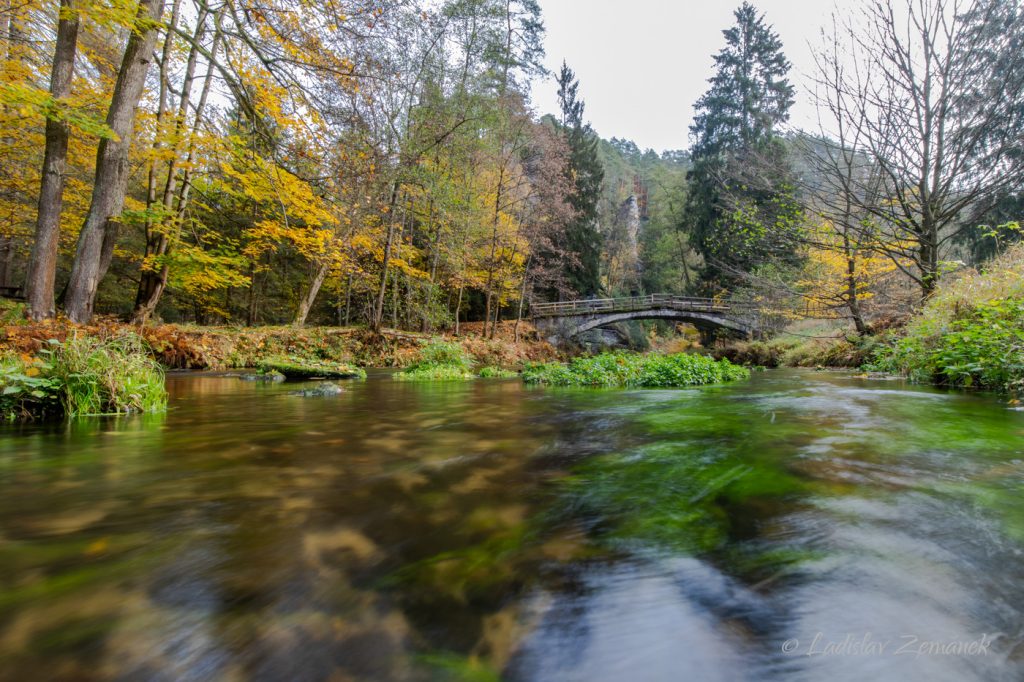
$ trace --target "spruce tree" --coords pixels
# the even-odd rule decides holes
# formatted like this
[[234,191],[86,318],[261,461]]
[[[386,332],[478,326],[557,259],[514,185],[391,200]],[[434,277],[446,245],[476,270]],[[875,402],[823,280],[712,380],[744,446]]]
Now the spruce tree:
[[599,139],[590,126],[584,122],[585,103],[578,98],[579,83],[571,69],[564,62],[557,78],[559,87],[558,94],[561,111],[561,127],[570,151],[570,157],[567,172],[573,183],[574,189],[568,201],[576,213],[566,232],[569,250],[577,256],[579,262],[567,268],[566,277],[567,283],[581,296],[596,295],[601,289],[600,274],[601,237],[597,228],[599,205],[601,196],[604,171],[598,156]]
[[714,58],[716,70],[707,92],[697,101],[695,120],[691,127],[693,168],[690,178],[685,220],[706,263],[705,279],[712,289],[727,286],[736,272],[748,272],[769,261],[792,261],[795,256],[791,235],[799,212],[793,198],[784,146],[778,136],[779,127],[787,121],[795,90],[786,78],[791,66],[783,53],[780,38],[750,4],[746,2],[734,12],[736,24],[723,32],[727,44]]

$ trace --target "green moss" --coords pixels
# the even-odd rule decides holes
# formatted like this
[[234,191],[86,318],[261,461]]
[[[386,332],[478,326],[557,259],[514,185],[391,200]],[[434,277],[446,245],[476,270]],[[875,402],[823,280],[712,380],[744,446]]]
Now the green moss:
[[621,353],[610,353],[587,358],[579,358],[568,364],[552,363],[529,365],[524,369],[523,378],[527,383],[563,386],[644,387],[675,387],[723,383],[749,378],[749,370],[734,365],[726,359],[717,361],[709,357],[684,353],[669,355],[644,355]]
[[261,361],[258,366],[259,370],[265,374],[279,373],[289,379],[311,379],[315,378],[334,379],[364,379],[367,375],[362,368],[342,363],[334,363],[291,357],[273,357]]

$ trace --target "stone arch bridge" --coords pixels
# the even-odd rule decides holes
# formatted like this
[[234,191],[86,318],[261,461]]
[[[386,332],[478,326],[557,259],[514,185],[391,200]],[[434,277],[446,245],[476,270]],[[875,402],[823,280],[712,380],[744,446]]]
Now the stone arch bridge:
[[618,322],[647,319],[672,320],[692,324],[706,336],[710,336],[722,328],[749,338],[758,332],[758,309],[754,305],[733,303],[724,300],[686,297],[664,294],[653,294],[644,296],[610,299],[580,300],[552,303],[538,303],[531,306],[532,322],[549,341],[556,344],[567,341],[580,334]]

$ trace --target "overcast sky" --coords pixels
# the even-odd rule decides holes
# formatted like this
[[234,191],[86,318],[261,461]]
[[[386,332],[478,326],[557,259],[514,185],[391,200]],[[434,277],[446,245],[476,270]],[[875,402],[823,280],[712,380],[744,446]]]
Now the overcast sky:
[[[580,80],[580,94],[587,104],[586,115],[601,136],[633,139],[641,148],[682,149],[689,147],[688,128],[693,118],[693,103],[704,93],[713,70],[712,56],[725,45],[721,31],[734,23],[732,13],[742,0],[540,0],[547,30],[546,47],[548,68],[555,73],[565,58]],[[797,89],[797,100],[791,115],[791,124],[809,129],[815,126],[814,112],[803,89],[814,66],[809,44],[818,45],[821,31],[833,10],[832,0],[752,0],[781,37],[785,53],[793,65],[791,80]],[[534,86],[532,99],[539,114],[557,110],[556,86],[553,77]],[[862,0],[838,0],[839,6],[849,10],[858,6]]]

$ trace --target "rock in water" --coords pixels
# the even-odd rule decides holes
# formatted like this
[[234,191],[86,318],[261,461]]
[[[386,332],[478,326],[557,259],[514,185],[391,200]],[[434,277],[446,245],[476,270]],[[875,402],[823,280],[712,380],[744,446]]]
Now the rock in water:
[[291,395],[303,397],[331,397],[336,396],[344,392],[343,388],[337,384],[332,382],[326,382],[316,387],[316,388],[292,392]]

